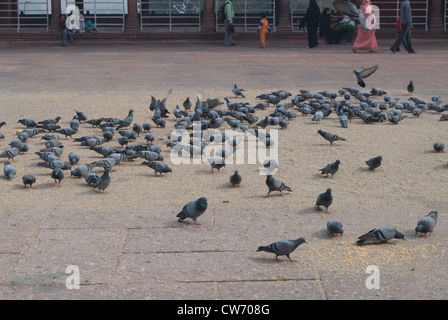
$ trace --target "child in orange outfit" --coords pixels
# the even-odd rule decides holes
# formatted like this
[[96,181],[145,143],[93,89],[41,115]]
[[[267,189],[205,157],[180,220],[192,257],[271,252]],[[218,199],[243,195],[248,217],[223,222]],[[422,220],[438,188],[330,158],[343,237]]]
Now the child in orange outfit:
[[271,32],[271,28],[270,28],[268,20],[266,19],[266,15],[264,14],[261,15],[261,19],[259,22],[257,32],[259,33],[260,37],[260,48],[265,48],[266,46],[265,41],[267,32]]

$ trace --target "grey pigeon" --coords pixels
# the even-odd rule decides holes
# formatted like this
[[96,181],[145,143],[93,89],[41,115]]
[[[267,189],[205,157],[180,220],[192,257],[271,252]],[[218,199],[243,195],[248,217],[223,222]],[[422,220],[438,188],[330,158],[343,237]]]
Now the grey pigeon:
[[161,161],[157,161],[149,162],[145,161],[141,163],[153,169],[154,169],[155,175],[157,175],[157,173],[160,173],[160,176],[165,176],[162,174],[167,173],[171,173],[172,175],[172,169],[165,163]]
[[319,194],[319,196],[318,196],[315,204],[316,208],[316,210],[321,210],[320,207],[321,206],[325,207],[326,211],[324,212],[328,214],[330,213],[328,210],[329,207],[332,203],[333,199],[332,194],[332,190],[331,188],[327,188],[326,192]]
[[77,153],[70,152],[70,154],[68,156],[69,163],[72,165],[76,165],[80,160],[80,158],[79,154],[75,154]]
[[19,155],[20,151],[18,148],[14,147],[7,149],[1,153],[0,152],[0,157],[6,158],[7,156],[8,160],[13,159],[11,160],[15,161],[14,158],[15,157],[18,155]]
[[336,141],[345,141],[346,139],[339,136],[330,132],[326,132],[322,130],[318,130],[317,134],[318,133],[319,134],[325,139],[330,142],[330,145],[333,145],[333,142]]
[[325,168],[321,169],[320,168],[321,174],[326,174],[328,177],[330,173],[332,177],[333,177],[335,173],[339,170],[340,160],[337,160],[333,163],[331,163],[327,164]]
[[236,84],[234,84],[234,88],[232,89],[232,93],[234,93],[236,97],[237,96],[245,97],[245,94],[244,96],[243,91],[246,91],[243,89],[238,88]]
[[31,188],[33,188],[33,184],[36,183],[36,178],[35,174],[25,174],[22,178],[22,182],[23,182],[26,189],[27,185],[30,185]]
[[190,110],[192,105],[190,99],[190,97],[187,97],[185,101],[183,102],[183,106],[187,112],[188,111]]
[[58,117],[46,119],[38,122],[38,124],[44,124],[42,125],[49,124],[57,124],[62,118],[60,116],[56,116]]
[[86,114],[85,113],[80,111],[74,110],[76,113],[76,115],[79,121],[83,121],[83,122],[87,121],[88,118]]
[[54,132],[60,133],[66,137],[67,140],[68,138],[69,137],[73,138],[71,136],[77,133],[77,129],[71,128],[62,128],[64,129],[57,130]]
[[61,181],[64,177],[64,173],[62,169],[58,168],[56,168],[52,170],[51,177],[55,180],[55,184],[56,182],[60,188],[61,184]]
[[339,13],[343,16],[347,15],[348,16],[354,21],[359,23],[362,28],[366,31],[368,31],[369,30],[367,26],[365,17],[363,13],[360,9],[360,4],[363,2],[359,1],[355,3],[350,2],[346,0],[334,0],[332,3],[334,7],[337,11]]
[[267,175],[266,180],[266,184],[268,187],[268,192],[265,198],[268,198],[271,192],[274,191],[279,191],[281,192],[280,196],[283,196],[283,191],[287,191],[292,192],[292,189],[284,184],[283,182],[275,178],[271,175]]
[[364,81],[364,79],[368,77],[374,73],[378,69],[378,65],[374,65],[373,67],[356,69],[352,71],[355,73],[357,79],[357,83],[362,87],[364,88],[366,85]]
[[345,114],[341,114],[339,117],[339,119],[340,123],[343,128],[348,128],[348,116]]
[[110,185],[111,179],[109,173],[111,170],[111,169],[107,167],[103,169],[105,170],[101,176],[99,176],[96,182],[93,187],[98,189],[100,193],[106,193],[105,191],[108,187]]
[[54,160],[51,160],[44,163],[40,163],[37,165],[41,165],[46,167],[47,168],[56,169],[54,168],[59,168],[63,170],[71,170],[71,165],[67,163],[62,160],[58,159]]
[[407,92],[408,90],[409,96],[410,94],[411,96],[414,91],[414,86],[413,81],[410,81],[410,82],[407,87]]
[[77,167],[71,171],[71,176],[74,176],[80,178],[84,177],[86,174],[92,171],[92,169],[96,167],[96,162],[93,163],[81,165]]
[[20,123],[28,128],[35,128],[37,126],[37,122],[35,120],[31,119],[20,119],[19,118],[18,123]]
[[444,150],[445,146],[443,142],[438,142],[434,143],[433,147],[436,152],[440,153],[440,152],[444,153]]
[[184,219],[189,218],[193,219],[194,223],[194,224],[199,225],[201,224],[197,222],[197,220],[200,216],[204,214],[208,206],[207,198],[206,197],[202,197],[197,200],[193,200],[187,203],[182,209],[182,211],[177,214],[178,220],[181,223]]
[[422,233],[425,238],[427,233],[432,233],[437,223],[438,215],[437,211],[432,211],[424,217],[420,219],[419,220],[415,229],[415,234]]
[[230,183],[231,183],[233,187],[240,187],[240,185],[242,181],[242,176],[240,175],[238,170],[235,170],[234,174],[230,176]]
[[379,156],[372,158],[366,161],[366,163],[371,171],[381,166],[382,158],[382,156]]
[[374,242],[386,243],[390,240],[395,238],[400,239],[404,239],[405,235],[397,230],[393,227],[389,225],[383,225],[379,227],[371,230],[365,234],[359,237],[356,242],[358,245],[362,245]]
[[94,185],[97,181],[99,177],[98,174],[91,172],[90,172],[86,174],[85,173],[84,178],[86,183],[90,186]]
[[128,116],[123,119],[117,127],[117,130],[123,128],[129,127],[133,121],[134,111],[133,109],[130,109],[128,113]]
[[334,220],[329,220],[327,223],[327,229],[331,236],[335,236],[334,235],[338,236],[342,236],[343,232],[344,232],[342,226],[342,221],[337,219],[332,219]]
[[7,161],[4,164],[4,170],[3,170],[5,177],[12,181],[13,178],[15,174],[16,176],[16,170],[14,166],[12,165]]
[[107,168],[111,169],[113,167],[117,164],[117,160],[115,158],[111,158],[110,156],[107,158],[105,158],[101,160],[95,162],[97,167]]
[[307,243],[305,239],[303,237],[296,239],[289,239],[281,240],[265,246],[259,246],[257,250],[257,252],[263,251],[265,252],[274,253],[276,256],[276,260],[279,261],[278,257],[284,255],[286,255],[288,259],[292,262],[296,261],[292,259],[291,260],[290,254],[295,251],[296,248],[303,243]]

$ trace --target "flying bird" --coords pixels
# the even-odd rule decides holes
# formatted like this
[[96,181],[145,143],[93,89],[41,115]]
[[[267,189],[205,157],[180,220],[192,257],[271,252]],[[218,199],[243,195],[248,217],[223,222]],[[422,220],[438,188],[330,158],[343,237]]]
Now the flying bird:
[[363,68],[353,70],[353,71],[355,74],[357,79],[357,83],[362,87],[364,88],[366,85],[364,81],[364,79],[368,77],[377,71],[378,67],[377,63],[376,65],[366,68],[363,67]]
[[362,0],[357,0],[357,1],[353,3],[346,0],[335,0],[332,2],[334,7],[338,12],[339,13],[344,16],[346,15],[356,22],[358,22],[365,31],[368,31],[369,29],[367,26],[366,20],[364,16],[364,15],[360,9],[361,3],[362,5]]

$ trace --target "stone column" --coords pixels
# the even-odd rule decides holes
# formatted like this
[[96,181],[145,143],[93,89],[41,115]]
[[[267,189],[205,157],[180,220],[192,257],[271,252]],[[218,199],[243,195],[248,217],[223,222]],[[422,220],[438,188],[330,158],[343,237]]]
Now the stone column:
[[279,13],[278,17],[279,17],[278,25],[277,28],[277,32],[280,33],[292,33],[292,29],[291,24],[289,12],[289,0],[279,0],[278,2],[278,6],[276,9]]
[[204,0],[204,10],[201,29],[202,32],[213,32],[215,29],[215,23],[214,6],[215,0]]
[[[431,32],[443,32],[444,30],[442,15],[443,13],[442,14],[443,7],[442,0],[429,0],[429,13],[428,30]],[[412,5],[412,0],[411,2],[411,7]]]
[[61,13],[61,1],[59,0],[51,0],[51,17],[49,29],[50,32],[60,32],[59,23],[59,17]]
[[140,25],[139,16],[137,10],[137,0],[129,0],[127,1],[128,5],[128,11],[126,23],[125,28],[125,32],[132,32],[139,31],[140,29]]

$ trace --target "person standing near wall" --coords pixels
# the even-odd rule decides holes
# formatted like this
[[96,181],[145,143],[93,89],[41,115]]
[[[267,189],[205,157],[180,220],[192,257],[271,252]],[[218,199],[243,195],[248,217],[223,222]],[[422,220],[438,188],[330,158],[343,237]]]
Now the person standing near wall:
[[316,0],[310,0],[309,6],[303,19],[301,24],[306,24],[308,36],[308,40],[309,48],[318,48],[318,43],[317,34],[321,15],[319,7]]
[[233,46],[235,45],[233,41],[234,25],[233,27],[234,9],[232,1],[233,0],[226,0],[225,6],[224,9],[225,15],[226,17],[224,22],[226,27],[225,34],[225,45],[228,46]]

